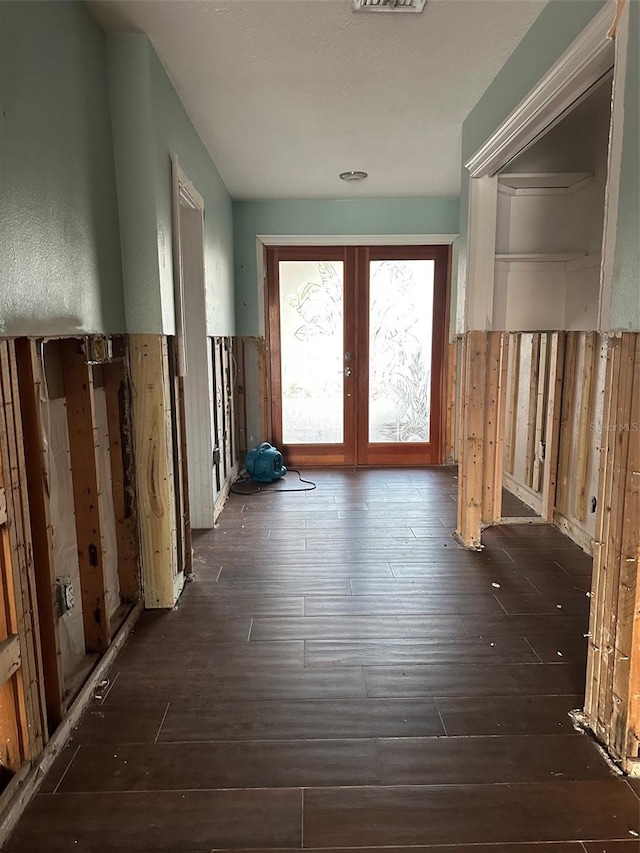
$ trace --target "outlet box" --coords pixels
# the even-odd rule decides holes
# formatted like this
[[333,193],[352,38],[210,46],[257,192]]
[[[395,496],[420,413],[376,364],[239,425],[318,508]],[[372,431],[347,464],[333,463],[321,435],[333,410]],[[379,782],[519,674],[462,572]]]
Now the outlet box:
[[70,577],[61,577],[56,580],[56,593],[59,612],[61,617],[75,608],[75,602],[72,583]]

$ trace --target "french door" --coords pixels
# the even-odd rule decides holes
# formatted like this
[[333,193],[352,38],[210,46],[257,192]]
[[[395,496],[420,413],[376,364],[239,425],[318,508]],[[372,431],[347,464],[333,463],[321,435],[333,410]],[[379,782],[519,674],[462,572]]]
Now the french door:
[[273,441],[282,451],[289,465],[424,465],[441,463],[441,401],[448,251],[447,246],[339,247],[274,247],[267,250],[271,393],[271,421]]

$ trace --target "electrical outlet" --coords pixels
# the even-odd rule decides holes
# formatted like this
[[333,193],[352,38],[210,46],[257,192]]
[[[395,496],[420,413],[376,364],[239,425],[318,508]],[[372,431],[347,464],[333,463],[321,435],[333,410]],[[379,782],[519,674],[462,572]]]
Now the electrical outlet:
[[72,611],[75,606],[75,602],[72,583],[70,577],[61,577],[56,580],[56,592],[59,611],[61,616]]

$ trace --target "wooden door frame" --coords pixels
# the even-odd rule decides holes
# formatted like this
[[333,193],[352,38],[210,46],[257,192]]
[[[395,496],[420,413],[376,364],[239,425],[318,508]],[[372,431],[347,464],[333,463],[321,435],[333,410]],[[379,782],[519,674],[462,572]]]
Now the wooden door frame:
[[339,246],[326,246],[270,247],[267,251],[266,304],[268,313],[266,327],[269,343],[270,432],[275,445],[286,450],[286,457],[292,464],[299,465],[319,464],[337,466],[355,464],[355,443],[346,441],[354,433],[350,427],[355,416],[355,394],[351,398],[351,406],[344,393],[344,442],[339,445],[316,444],[296,445],[295,455],[288,450],[283,440],[281,402],[281,354],[280,341],[270,334],[270,329],[278,329],[280,320],[279,289],[274,283],[279,281],[277,274],[278,262],[287,260],[340,261],[344,263],[344,299],[343,328],[344,352],[354,349],[353,332],[347,323],[354,291],[353,283],[347,280],[347,270],[353,267],[354,248]]
[[[363,246],[363,237],[349,238],[349,242],[330,246],[323,237],[305,246],[299,241],[293,245],[263,245],[265,316],[265,334],[268,350],[269,424],[271,441],[282,448],[281,388],[280,384],[281,368],[279,340],[272,339],[271,329],[279,328],[279,290],[269,284],[277,280],[277,265],[280,260],[342,260],[345,264],[345,307],[344,350],[355,353],[356,381],[351,398],[345,393],[345,440],[352,434],[352,442],[341,445],[333,455],[327,452],[328,445],[299,445],[293,464],[311,464],[318,462],[324,465],[392,466],[441,465],[444,460],[445,376],[445,350],[449,320],[451,281],[451,244],[455,235],[446,235],[449,242],[435,243],[432,236],[427,243],[419,243],[417,235],[398,243],[392,238],[384,242],[379,235],[373,245]],[[408,445],[404,454],[395,444],[392,451],[383,443],[378,444],[368,442],[368,418],[362,417],[357,421],[358,430],[348,428],[356,424],[356,411],[368,411],[368,315],[361,309],[363,301],[368,304],[368,268],[370,259],[434,259],[435,266],[431,382],[431,442]],[[355,282],[348,282],[349,268],[355,272]],[[355,318],[355,324],[346,324],[350,314]],[[366,286],[367,292],[356,294]]]
[[[359,417],[356,444],[356,463],[360,466],[397,466],[442,465],[444,454],[443,396],[444,392],[444,349],[448,323],[450,247],[445,245],[411,246],[388,245],[384,246],[367,247],[363,268],[358,270],[359,306],[368,306],[368,268],[370,260],[435,260],[430,403],[430,442],[408,443],[400,449],[397,444],[373,443],[368,440],[368,417]],[[356,336],[357,344],[358,411],[368,413],[368,395],[369,339],[368,310],[359,310],[356,318],[357,326]]]

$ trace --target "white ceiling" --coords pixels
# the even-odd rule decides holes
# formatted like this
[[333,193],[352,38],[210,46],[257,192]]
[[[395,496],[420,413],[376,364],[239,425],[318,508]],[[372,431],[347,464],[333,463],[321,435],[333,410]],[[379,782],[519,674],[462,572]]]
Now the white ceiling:
[[[105,29],[147,32],[233,198],[329,198],[455,195],[459,192],[461,123],[545,5],[547,0],[428,0],[424,13],[352,13],[350,0],[100,0],[89,5]],[[359,184],[340,182],[338,172],[357,169],[369,171],[369,179]]]

